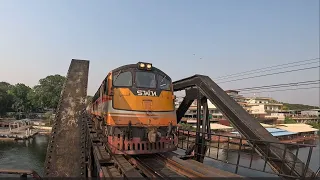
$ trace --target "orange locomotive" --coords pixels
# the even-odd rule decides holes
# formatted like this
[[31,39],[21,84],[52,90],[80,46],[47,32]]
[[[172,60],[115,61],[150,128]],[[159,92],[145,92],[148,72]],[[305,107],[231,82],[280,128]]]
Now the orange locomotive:
[[116,154],[146,154],[171,151],[176,150],[177,141],[176,130],[177,123],[174,100],[173,88],[171,78],[162,71],[154,67],[149,63],[138,62],[140,63],[122,66],[114,70],[109,73],[92,99],[92,103],[88,107],[90,108],[89,112],[93,115],[95,120],[101,120],[101,124],[98,128],[102,129],[107,139],[110,149]]

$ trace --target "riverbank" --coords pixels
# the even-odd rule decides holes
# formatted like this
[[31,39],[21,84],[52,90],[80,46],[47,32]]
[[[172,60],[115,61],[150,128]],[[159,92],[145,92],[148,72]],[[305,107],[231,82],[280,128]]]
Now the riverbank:
[[0,130],[0,141],[11,141],[28,139],[33,137],[37,135],[38,134],[50,134],[53,127],[39,126],[25,125],[27,126],[23,126],[16,128],[6,127],[2,127]]

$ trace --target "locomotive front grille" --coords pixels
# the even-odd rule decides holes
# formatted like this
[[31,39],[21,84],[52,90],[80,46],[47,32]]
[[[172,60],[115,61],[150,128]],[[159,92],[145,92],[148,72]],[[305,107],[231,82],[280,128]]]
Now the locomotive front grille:
[[127,127],[114,127],[114,134],[108,136],[108,143],[114,153],[119,154],[146,154],[164,152],[176,150],[178,141],[176,135],[173,135],[168,138],[167,135],[167,131],[168,127],[160,127],[156,128],[156,131],[160,136],[157,137],[156,142],[151,142],[148,140],[147,133],[151,131],[148,128],[134,127],[130,129],[132,137],[128,137],[128,131]]

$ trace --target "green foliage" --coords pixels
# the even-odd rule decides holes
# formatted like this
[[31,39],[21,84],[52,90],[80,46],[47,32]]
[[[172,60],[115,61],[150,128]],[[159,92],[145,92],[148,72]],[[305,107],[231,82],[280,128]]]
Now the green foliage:
[[[312,126],[312,127],[317,129],[320,130],[320,122],[317,123],[315,122],[311,123],[308,124]],[[316,133],[320,135],[320,131],[319,131]]]
[[29,96],[31,100],[33,105],[37,107],[42,109],[46,109],[51,108],[49,109],[54,109],[57,107],[60,97],[61,92],[63,87],[63,85],[66,79],[65,77],[58,75],[51,75],[39,80],[39,85],[35,86],[33,89],[33,91]]
[[19,83],[17,84],[8,90],[8,94],[12,96],[13,97],[13,101],[12,108],[17,112],[30,112],[32,108],[32,106],[29,100],[28,99],[28,94],[31,90],[31,88],[21,83]]
[[23,112],[27,114],[30,112],[34,112],[38,110],[49,109],[55,109],[57,106],[59,101],[62,88],[66,78],[62,76],[58,75],[51,75],[39,80],[39,85],[36,85],[33,89],[25,85],[26,84],[19,83],[15,85],[11,85],[5,82],[0,82],[0,116],[4,116],[7,112],[12,110],[19,113]]
[[12,85],[6,82],[0,82],[0,89],[5,90],[3,91],[8,91],[12,86]]
[[297,122],[291,118],[287,117],[285,117],[284,123],[287,124],[294,124]]
[[309,126],[310,124],[313,128],[320,129],[320,121],[319,123],[313,122],[314,123],[309,123]]
[[282,110],[289,110],[289,108],[287,106],[283,105]]
[[284,107],[283,105],[283,110],[303,110],[316,109],[320,107],[307,105],[299,104],[295,104],[283,103]]
[[6,113],[6,112],[10,111],[13,103],[13,97],[8,92],[12,86],[9,83],[5,82],[0,82],[0,117],[5,115]]

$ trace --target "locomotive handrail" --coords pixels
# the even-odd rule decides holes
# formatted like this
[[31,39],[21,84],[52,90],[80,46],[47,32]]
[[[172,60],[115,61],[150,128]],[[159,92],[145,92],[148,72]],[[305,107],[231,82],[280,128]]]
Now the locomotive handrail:
[[[223,115],[227,117],[241,134],[248,139],[262,140],[267,141],[279,142],[279,140],[271,135],[263,126],[246,111],[231,97],[222,89],[210,78],[207,76],[196,74],[196,75],[173,82],[174,91],[186,90],[186,96],[179,107],[177,111],[177,121],[179,122],[188,108],[189,108],[196,96],[193,94],[198,91],[191,92],[193,88],[194,89],[199,90],[201,94],[210,100],[221,111]],[[295,155],[289,152],[285,152],[284,148],[278,148],[274,146],[269,147],[264,147],[261,145],[256,148],[258,154],[270,154],[276,158],[280,161],[268,160],[269,165],[271,166],[273,170],[278,172],[283,171],[283,174],[290,174],[291,170],[294,169],[293,173],[299,177],[312,177],[314,173],[308,166],[309,161],[305,166],[301,161],[302,166],[296,165],[298,164],[293,165],[287,162],[282,162],[282,156],[286,153],[285,158],[291,160],[296,158],[300,161]],[[285,164],[283,169],[281,168],[283,163]]]

